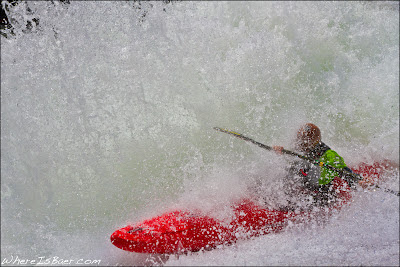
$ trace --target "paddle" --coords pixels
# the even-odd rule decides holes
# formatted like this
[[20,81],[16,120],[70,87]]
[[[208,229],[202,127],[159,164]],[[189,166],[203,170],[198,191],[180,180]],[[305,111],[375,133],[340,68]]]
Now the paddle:
[[[361,175],[353,172],[349,168],[339,169],[326,164],[323,162],[309,158],[305,156],[298,154],[288,150],[282,149],[282,153],[297,157],[307,161],[315,165],[329,169],[334,171],[345,177],[350,178],[354,181],[360,181],[364,179]],[[218,127],[214,127],[215,130],[232,135],[243,140],[250,142],[258,146],[267,150],[273,150],[273,148],[258,142],[239,133]],[[382,188],[377,185],[372,185],[373,188],[381,189],[386,192],[391,193],[395,195],[400,196],[400,192],[395,191],[390,189]]]

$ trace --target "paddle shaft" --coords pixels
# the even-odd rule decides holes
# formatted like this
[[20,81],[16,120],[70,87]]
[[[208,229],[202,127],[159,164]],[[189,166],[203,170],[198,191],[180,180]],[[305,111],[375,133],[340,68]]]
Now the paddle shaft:
[[[320,167],[324,167],[333,171],[338,172],[341,176],[345,176],[351,178],[356,181],[360,181],[364,179],[361,175],[353,172],[349,169],[350,170],[343,169],[339,169],[326,164],[320,161],[311,159],[307,157],[288,150],[282,149],[282,153],[300,158]],[[267,150],[273,150],[273,148],[271,147],[256,141],[239,133],[225,129],[217,127],[214,127],[215,130],[232,135],[243,140],[250,142],[258,146]],[[386,192],[394,194],[398,196],[400,196],[400,192],[395,191],[390,189],[382,188],[377,185],[373,185],[376,189],[381,189]]]
[[[311,163],[315,165],[322,166],[337,172],[343,172],[343,170],[335,168],[324,163],[316,160],[311,159],[307,157],[285,149],[281,149],[282,153],[298,157]],[[229,130],[216,127],[214,127],[214,129],[222,132],[230,134],[236,137],[241,139],[252,143],[255,144],[260,147],[269,150],[273,150],[273,148],[269,146],[265,145],[243,135]],[[355,177],[356,179],[361,180],[362,180],[362,176],[361,178]],[[355,174],[353,173],[347,172],[350,174]]]

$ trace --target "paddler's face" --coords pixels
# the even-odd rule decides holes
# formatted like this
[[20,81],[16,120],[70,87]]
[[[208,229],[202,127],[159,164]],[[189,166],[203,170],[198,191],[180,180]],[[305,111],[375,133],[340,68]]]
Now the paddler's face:
[[308,138],[301,139],[300,137],[300,139],[296,139],[295,145],[295,149],[302,152],[308,152],[316,145],[315,141],[312,140]]

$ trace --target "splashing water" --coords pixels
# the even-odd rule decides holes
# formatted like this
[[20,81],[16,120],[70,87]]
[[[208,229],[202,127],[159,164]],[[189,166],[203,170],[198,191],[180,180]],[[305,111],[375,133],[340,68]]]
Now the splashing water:
[[[321,128],[323,141],[343,156],[349,166],[388,159],[398,168],[385,179],[385,186],[398,190],[399,134],[399,11],[397,2],[175,2],[168,4],[161,2],[143,3],[139,10],[135,2],[74,2],[65,4],[37,1],[7,7],[14,33],[1,38],[1,216],[1,260],[15,256],[25,259],[49,258],[101,260],[101,265],[140,264],[143,256],[118,250],[108,240],[114,228],[149,217],[176,206],[202,206],[206,208],[225,204],[245,191],[253,176],[263,176],[267,194],[279,192],[279,181],[285,162],[275,155],[213,130],[213,126],[227,127],[267,144],[289,146],[292,137],[301,122],[313,122]],[[291,231],[247,241],[227,248],[168,259],[166,265],[336,265],[399,265],[398,198],[381,192],[367,192],[356,195],[353,204],[324,227],[316,226],[301,232]]]

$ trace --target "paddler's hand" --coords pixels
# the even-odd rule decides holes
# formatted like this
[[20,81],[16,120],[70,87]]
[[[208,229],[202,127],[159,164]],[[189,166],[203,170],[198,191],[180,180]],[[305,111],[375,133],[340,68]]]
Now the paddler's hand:
[[272,147],[276,153],[281,155],[282,153],[283,147],[281,146],[274,146]]
[[364,179],[359,181],[360,182],[358,182],[361,187],[365,189],[369,187],[369,186],[373,186],[375,183],[374,179],[369,177],[364,177]]

